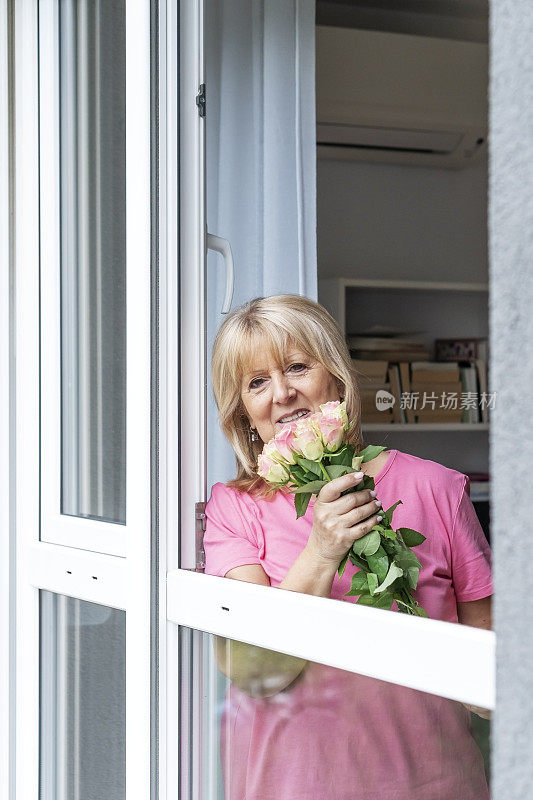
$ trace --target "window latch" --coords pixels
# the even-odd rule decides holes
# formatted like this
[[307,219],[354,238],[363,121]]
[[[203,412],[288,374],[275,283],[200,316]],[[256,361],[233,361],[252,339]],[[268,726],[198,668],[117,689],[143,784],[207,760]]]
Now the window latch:
[[206,525],[205,502],[203,501],[195,503],[195,542],[196,564],[196,571],[203,571],[205,567],[205,556],[203,540]]
[[198,93],[196,97],[196,105],[198,109],[198,113],[200,117],[206,117],[206,88],[205,84],[201,84]]

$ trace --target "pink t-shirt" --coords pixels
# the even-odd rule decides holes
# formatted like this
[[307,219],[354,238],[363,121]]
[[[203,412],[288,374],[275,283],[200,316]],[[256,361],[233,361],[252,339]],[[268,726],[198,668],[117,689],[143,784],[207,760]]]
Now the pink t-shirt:
[[[232,685],[228,693],[221,731],[222,760],[228,800],[388,800],[488,800],[482,757],[470,733],[470,714],[459,703],[310,662],[292,687],[270,698],[252,699]],[[457,623],[457,601],[471,601],[491,595],[490,550],[468,494],[468,477],[439,464],[391,449],[387,462],[375,479],[376,492],[385,510],[401,498],[393,516],[393,528],[410,527],[423,533],[427,540],[414,549],[422,565],[416,597],[431,618]],[[306,544],[312,527],[314,497],[304,516],[297,520],[293,496],[278,491],[273,501],[255,498],[219,483],[214,485],[206,510],[207,521],[205,539],[206,573],[223,576],[234,567],[250,564],[261,564],[274,587],[278,586]],[[349,562],[342,580],[335,576],[331,597],[353,603],[354,597],[345,597],[355,568]]]

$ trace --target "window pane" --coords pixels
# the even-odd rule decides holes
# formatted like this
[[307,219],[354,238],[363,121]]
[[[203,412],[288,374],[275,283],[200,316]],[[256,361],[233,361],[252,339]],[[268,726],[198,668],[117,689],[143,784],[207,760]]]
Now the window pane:
[[124,523],[126,519],[126,334],[125,189],[125,4],[123,0],[59,0],[60,76],[60,196],[61,254],[62,488],[61,511],[66,514]]
[[41,739],[40,800],[122,800],[125,796],[125,612],[64,596],[41,591]]
[[[181,632],[182,656],[183,741],[182,764],[191,766],[182,797],[194,798],[191,788],[196,763],[202,786],[202,795],[220,800],[316,800],[459,800],[489,800],[487,783],[490,722],[455,701],[241,643],[183,628]],[[191,678],[202,687],[197,697],[192,690]],[[196,751],[187,751],[191,741],[196,741]],[[391,658],[401,658],[401,653],[391,653]]]

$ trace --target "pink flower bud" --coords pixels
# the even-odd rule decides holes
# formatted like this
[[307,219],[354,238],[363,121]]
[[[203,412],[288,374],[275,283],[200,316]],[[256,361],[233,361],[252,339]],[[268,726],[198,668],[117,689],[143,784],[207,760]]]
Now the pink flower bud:
[[283,465],[263,453],[258,456],[258,474],[268,482],[281,485],[287,482],[289,475]]
[[295,448],[295,435],[294,431],[296,427],[296,422],[291,422],[285,426],[275,435],[274,440],[277,451],[285,463],[294,464],[295,462],[293,451]]
[[333,452],[339,449],[343,441],[345,429],[342,421],[338,416],[328,415],[323,415],[318,422],[318,426],[321,433],[324,445],[329,452]]
[[316,431],[313,425],[306,424],[298,427],[295,433],[295,447],[304,457],[310,460],[317,461],[322,457],[324,450],[320,433]]

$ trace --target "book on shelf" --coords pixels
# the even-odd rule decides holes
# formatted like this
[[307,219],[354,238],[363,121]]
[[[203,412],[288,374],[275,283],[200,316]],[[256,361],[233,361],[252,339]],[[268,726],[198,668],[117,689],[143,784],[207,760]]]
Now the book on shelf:
[[393,419],[391,410],[389,409],[381,411],[374,409],[374,411],[362,412],[361,416],[363,424],[393,424]]
[[370,360],[352,359],[352,364],[357,373],[358,378],[360,383],[377,382],[382,383],[387,380],[388,361],[384,360]]
[[445,382],[452,382],[456,383],[460,381],[459,365],[455,362],[413,361],[410,366],[411,368],[411,380],[418,383]]
[[[488,403],[488,360],[489,354],[488,341],[487,337],[471,337],[467,338],[443,339],[435,339],[435,355],[437,360],[444,362],[452,360],[459,362],[469,362],[475,366],[477,382],[478,402],[478,421],[488,423],[490,417]],[[473,386],[473,379],[469,378],[470,386]],[[476,391],[475,387],[466,391]]]
[[390,392],[394,398],[394,402],[392,409],[393,422],[397,424],[405,423],[406,419],[404,410],[401,406],[401,383],[400,372],[398,364],[390,364],[388,372],[390,387]]
[[347,336],[348,347],[351,349],[360,349],[372,351],[391,350],[425,350],[426,346],[422,342],[412,339],[400,337],[387,337],[352,335]]
[[486,402],[481,402],[481,398],[487,398],[488,393],[487,362],[482,359],[474,359],[474,363],[476,367],[479,391],[480,403],[479,407],[480,409],[481,420],[484,424],[489,422],[489,409]]
[[373,326],[369,332],[373,330],[375,335],[368,335],[368,333],[352,333],[347,335],[346,340],[353,359],[360,360],[379,360],[397,363],[401,361],[430,359],[431,353],[425,341],[406,335],[417,331],[402,331],[396,328],[388,328],[384,326]]
[[429,360],[431,356],[430,349],[410,350],[384,350],[376,351],[364,349],[358,349],[350,348],[350,352],[352,359],[363,360],[374,360],[378,357],[382,360],[398,363],[402,361]]
[[411,392],[418,392],[422,401],[423,393],[430,394],[436,394],[440,399],[443,393],[447,395],[454,394],[454,393],[458,395],[458,400],[459,402],[462,389],[462,384],[460,380],[454,381],[419,381],[415,379],[411,381]]
[[469,364],[463,363],[460,367],[462,390],[463,393],[468,393],[474,400],[473,404],[468,402],[463,410],[462,421],[466,423],[476,423],[480,421],[479,407],[477,387],[477,373],[475,364]]
[[462,423],[463,410],[461,408],[453,409],[441,409],[437,407],[434,410],[431,406],[420,409],[414,410],[418,423]]
[[471,337],[469,338],[441,339],[435,339],[435,357],[437,361],[462,361],[480,359],[487,363],[488,357],[488,342],[487,338]]
[[[410,394],[412,390],[411,388],[410,369],[409,361],[401,361],[399,365],[401,388],[402,393]],[[416,422],[414,411],[409,404],[405,404],[404,413],[407,424]]]

